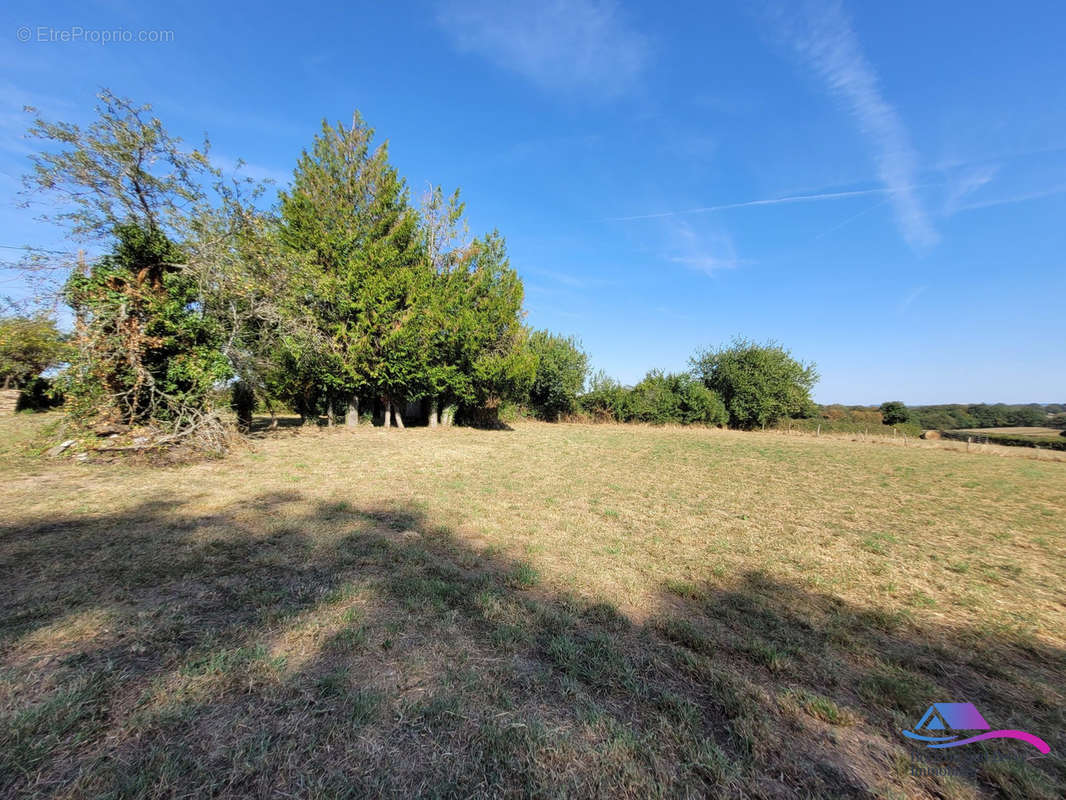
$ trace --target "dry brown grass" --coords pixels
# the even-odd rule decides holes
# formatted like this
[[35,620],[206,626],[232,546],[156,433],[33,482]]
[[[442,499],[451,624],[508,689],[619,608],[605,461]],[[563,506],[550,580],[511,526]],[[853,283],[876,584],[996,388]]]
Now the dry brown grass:
[[[504,432],[429,429],[277,432],[224,460],[169,468],[43,461],[24,455],[43,416],[0,420],[5,490],[0,506],[0,793],[133,796],[222,794],[648,795],[966,797],[977,795],[1056,797],[1064,793],[1062,694],[1066,676],[1066,464],[966,451],[955,442],[889,445],[846,438],[645,427],[523,424]],[[972,763],[949,750],[929,755],[899,736],[933,701],[971,700],[995,726],[1030,729],[1052,744],[1050,759]],[[911,777],[909,767],[926,759],[961,766],[961,778]],[[976,752],[981,758],[1020,754],[1021,744],[996,743]]]

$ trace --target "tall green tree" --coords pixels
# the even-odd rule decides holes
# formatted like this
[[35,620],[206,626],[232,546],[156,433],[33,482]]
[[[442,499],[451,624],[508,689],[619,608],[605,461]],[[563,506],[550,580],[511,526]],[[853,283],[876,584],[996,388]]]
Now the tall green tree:
[[533,378],[535,362],[532,352],[524,346],[526,333],[522,325],[523,287],[518,275],[510,266],[503,237],[496,231],[479,239],[451,250],[449,257],[432,260],[433,280],[426,332],[425,394],[430,398],[430,424],[435,426],[438,413],[444,405],[461,404],[469,417],[493,416],[502,402],[525,397]]
[[720,396],[728,411],[731,426],[746,429],[771,425],[783,418],[813,415],[815,409],[810,393],[818,378],[814,364],[805,364],[793,359],[788,351],[773,341],[760,344],[738,337],[728,346],[699,352],[691,360],[694,371],[703,381],[706,387]]
[[281,238],[286,247],[306,256],[310,266],[295,293],[321,335],[316,344],[314,379],[331,407],[334,396],[347,398],[350,422],[358,420],[358,397],[379,396],[386,408],[386,425],[393,402],[418,394],[422,352],[419,346],[422,333],[419,312],[430,286],[430,272],[421,250],[417,215],[410,206],[406,185],[389,163],[387,142],[371,150],[373,132],[356,113],[350,126],[325,122],[311,147],[299,159],[289,191],[281,193]]

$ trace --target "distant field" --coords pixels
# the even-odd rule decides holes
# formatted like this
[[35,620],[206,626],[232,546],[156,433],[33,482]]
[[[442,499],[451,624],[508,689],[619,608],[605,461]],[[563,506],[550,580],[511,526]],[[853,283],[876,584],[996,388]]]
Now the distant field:
[[[221,461],[166,468],[45,461],[24,454],[47,416],[0,418],[0,796],[650,796],[967,798],[977,796],[1057,798],[1066,795],[1066,605],[1066,463],[827,437],[652,427],[519,424],[512,432],[451,429],[280,431]],[[993,727],[1030,730],[1051,744],[1051,756],[1026,762],[1036,751],[1020,742],[1000,741],[940,752],[923,748],[900,735],[936,701],[973,701]],[[960,777],[913,777],[911,767],[922,767],[962,765]]]
[[958,432],[986,435],[1001,435],[1005,436],[1035,438],[1039,439],[1051,437],[1062,438],[1060,429],[1045,427],[1001,427],[995,428],[962,429]]
[[1046,427],[1001,427],[999,428],[985,428],[965,429],[943,432],[956,438],[972,436],[976,440],[987,440],[996,444],[1030,446],[1050,448],[1061,450],[1066,450],[1066,437],[1061,436],[1062,430]]

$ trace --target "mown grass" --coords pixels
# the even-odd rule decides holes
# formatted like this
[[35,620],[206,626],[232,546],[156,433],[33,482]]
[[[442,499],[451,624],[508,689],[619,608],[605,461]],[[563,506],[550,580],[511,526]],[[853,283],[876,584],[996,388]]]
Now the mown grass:
[[[0,454],[5,488],[0,508],[0,796],[450,796],[1061,797],[1066,791],[1063,721],[1066,544],[1066,464],[824,438],[641,427],[520,424],[511,432],[448,430],[279,431],[222,461],[164,468],[45,461],[31,456],[34,429],[48,417],[0,419]],[[1029,729],[1050,742],[1051,757],[1031,760],[1020,743],[988,743],[964,760],[961,777],[914,777],[909,767],[960,764],[956,753],[925,751],[900,737],[933,701],[973,701],[993,726]]]

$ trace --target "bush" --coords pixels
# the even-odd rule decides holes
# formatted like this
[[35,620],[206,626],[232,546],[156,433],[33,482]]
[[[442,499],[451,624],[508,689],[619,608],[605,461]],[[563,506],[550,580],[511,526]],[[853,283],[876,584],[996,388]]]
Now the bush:
[[717,393],[722,399],[728,412],[730,424],[735,427],[748,429],[773,425],[783,418],[813,416],[816,410],[809,394],[818,377],[814,364],[804,364],[793,359],[788,351],[772,341],[762,345],[737,337],[730,346],[698,353],[692,360],[693,367],[707,388]]
[[548,421],[556,421],[561,415],[574,413],[578,408],[577,399],[584,385],[588,369],[587,356],[574,338],[555,335],[545,331],[534,331],[529,338],[528,346],[535,358],[536,367],[529,395],[530,406],[537,416]]
[[681,406],[681,424],[698,424],[724,426],[728,421],[728,413],[724,404],[718,395],[703,385],[701,381],[691,376],[686,374],[680,389],[682,401]]
[[46,316],[27,317],[11,316],[0,318],[0,385],[4,388],[27,388],[41,373],[66,361],[70,354],[65,338],[59,331],[53,319]]
[[69,277],[64,287],[65,298],[80,321],[77,336],[77,351],[72,368],[64,373],[64,386],[72,416],[82,421],[98,416],[114,417],[128,424],[153,424],[163,421],[174,424],[206,411],[213,387],[230,379],[231,371],[220,329],[203,312],[201,288],[193,277],[181,269],[184,252],[160,231],[131,224],[116,227],[114,251],[93,264],[87,272],[75,271]]
[[595,420],[603,421],[687,424],[724,425],[728,418],[724,405],[719,397],[703,385],[701,381],[688,373],[666,374],[659,370],[652,370],[631,390],[599,372],[590,382],[590,389],[580,400],[581,409]]
[[16,410],[45,411],[63,404],[63,395],[58,386],[48,378],[38,377],[31,380],[23,386]]
[[910,419],[910,415],[908,410],[904,403],[900,401],[889,401],[881,404],[880,409],[883,424],[888,425],[892,425],[904,423]]
[[653,369],[632,391],[628,411],[631,420],[660,424],[672,423],[681,424],[724,424],[728,418],[722,400],[689,373],[667,374]]
[[579,398],[579,408],[595,421],[602,422],[612,421],[621,422],[628,421],[631,401],[630,391],[617,381],[609,377],[602,371],[598,371],[589,380],[589,390]]
[[672,384],[671,377],[658,370],[652,370],[631,391],[631,399],[629,411],[630,420],[658,424],[678,421],[680,414],[680,397]]

